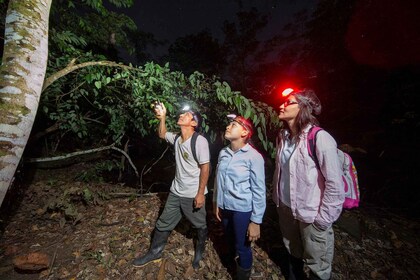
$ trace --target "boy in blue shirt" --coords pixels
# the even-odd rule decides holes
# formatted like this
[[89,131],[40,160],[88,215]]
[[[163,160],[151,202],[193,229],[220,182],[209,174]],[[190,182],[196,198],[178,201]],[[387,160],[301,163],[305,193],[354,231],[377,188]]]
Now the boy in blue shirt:
[[230,144],[220,151],[216,173],[216,184],[214,194],[214,213],[217,220],[222,222],[225,234],[227,238],[228,244],[235,246],[235,258],[237,262],[236,280],[249,279],[252,265],[252,257],[251,242],[260,239],[260,227],[266,206],[266,190],[265,181],[264,160],[261,154],[252,146],[248,143],[252,135],[253,131],[252,123],[247,119],[237,115],[226,128],[225,133],[225,139],[229,140]]

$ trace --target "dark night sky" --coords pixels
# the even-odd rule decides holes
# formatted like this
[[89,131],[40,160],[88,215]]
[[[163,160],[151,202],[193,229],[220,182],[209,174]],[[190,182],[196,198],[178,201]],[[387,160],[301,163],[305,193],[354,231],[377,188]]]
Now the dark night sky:
[[[268,16],[268,24],[260,35],[260,39],[268,39],[281,33],[286,24],[292,22],[295,14],[306,9],[311,15],[320,1],[294,0],[179,0],[136,0],[131,8],[117,10],[133,18],[140,30],[154,34],[156,39],[167,42],[164,47],[155,48],[150,51],[156,55],[162,55],[176,38],[197,33],[208,28],[217,39],[223,40],[222,26],[225,20],[232,21],[236,20],[236,13],[242,10],[246,11],[255,6],[260,13]],[[400,2],[388,0],[384,1],[377,0],[357,1],[357,8],[350,25],[346,40],[351,53],[359,63],[390,67],[419,61],[418,45],[419,41],[419,33],[416,24],[419,5],[416,0],[409,0]]]
[[[121,11],[134,18],[139,29],[143,31],[153,33],[158,40],[168,40],[167,48],[176,38],[197,33],[205,29],[209,29],[216,38],[222,41],[223,37],[222,28],[224,21],[234,21],[236,18],[236,13],[242,9],[247,10],[253,7],[257,8],[259,12],[268,16],[268,23],[261,35],[261,39],[266,39],[281,33],[283,26],[292,20],[294,14],[304,9],[311,11],[315,8],[317,1],[296,1],[288,0],[284,1],[266,0],[247,0],[241,1],[226,0],[136,0],[133,6],[129,9],[122,9]],[[239,2],[243,3],[241,7]]]

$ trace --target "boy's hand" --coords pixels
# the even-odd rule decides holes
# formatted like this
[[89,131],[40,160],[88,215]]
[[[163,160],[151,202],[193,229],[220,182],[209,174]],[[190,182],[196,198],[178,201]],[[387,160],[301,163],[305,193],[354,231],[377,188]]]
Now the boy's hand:
[[260,237],[260,225],[252,222],[249,223],[249,224],[247,233],[249,241],[257,241]]
[[221,222],[221,212],[217,205],[217,203],[213,203],[213,213],[215,216],[217,220],[217,221]]

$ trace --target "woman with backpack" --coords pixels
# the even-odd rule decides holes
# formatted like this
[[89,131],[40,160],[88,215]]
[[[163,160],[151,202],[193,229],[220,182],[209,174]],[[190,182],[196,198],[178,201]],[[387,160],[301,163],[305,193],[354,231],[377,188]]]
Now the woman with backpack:
[[341,213],[344,200],[344,188],[342,178],[342,171],[337,153],[337,144],[331,135],[324,130],[318,132],[316,138],[316,156],[319,163],[319,169],[308,151],[308,134],[313,126],[318,126],[318,122],[315,116],[321,114],[321,105],[319,99],[312,90],[305,89],[300,91],[293,91],[286,96],[279,108],[279,119],[283,122],[284,128],[280,132],[277,140],[275,169],[273,181],[273,199],[277,207],[279,222],[284,244],[289,254],[289,270],[284,272],[286,279],[304,279],[303,265],[306,264],[310,270],[310,279],[330,279],[331,275],[334,246],[334,235],[332,225],[337,219]]
[[214,213],[218,221],[222,222],[225,235],[230,251],[229,253],[231,262],[236,261],[236,275],[234,279],[241,280],[245,280],[250,278],[252,263],[252,253],[251,242],[258,240],[260,237],[260,227],[266,206],[266,190],[265,181],[264,160],[261,154],[252,146],[248,143],[252,135],[253,131],[252,123],[247,119],[240,116],[234,116],[229,124],[226,128],[224,136],[231,143],[220,151],[216,172],[216,181],[214,193]]

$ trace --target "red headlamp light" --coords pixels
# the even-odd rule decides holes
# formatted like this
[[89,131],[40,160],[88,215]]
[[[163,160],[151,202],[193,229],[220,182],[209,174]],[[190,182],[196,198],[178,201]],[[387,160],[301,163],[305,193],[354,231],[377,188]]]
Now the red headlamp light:
[[291,88],[287,88],[283,90],[282,93],[282,97],[286,97],[294,91],[295,90]]

